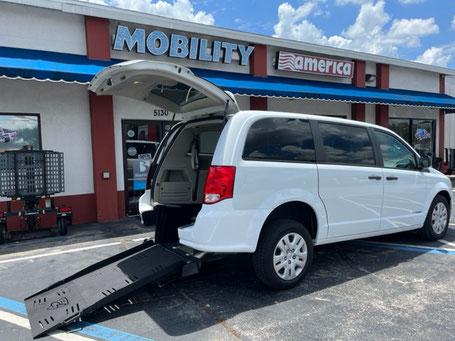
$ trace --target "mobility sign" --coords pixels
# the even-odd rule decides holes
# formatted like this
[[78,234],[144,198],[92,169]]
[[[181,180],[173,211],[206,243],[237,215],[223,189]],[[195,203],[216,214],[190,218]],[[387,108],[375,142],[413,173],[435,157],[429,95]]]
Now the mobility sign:
[[121,51],[126,47],[131,52],[135,46],[137,53],[145,53],[147,51],[153,55],[162,55],[167,54],[171,57],[182,58],[186,58],[194,60],[213,62],[222,62],[228,64],[232,63],[232,56],[234,52],[238,52],[240,59],[239,61],[240,65],[247,65],[250,56],[254,49],[254,46],[248,46],[227,42],[213,40],[210,50],[208,39],[193,37],[189,37],[178,34],[172,34],[169,36],[162,31],[157,30],[153,31],[146,36],[145,30],[137,28],[131,33],[127,26],[118,25],[115,36],[113,50]]
[[277,69],[280,70],[298,72],[316,74],[333,76],[351,78],[353,77],[354,67],[354,62],[348,61],[331,59],[320,57],[303,55],[289,52],[279,51],[277,58]]

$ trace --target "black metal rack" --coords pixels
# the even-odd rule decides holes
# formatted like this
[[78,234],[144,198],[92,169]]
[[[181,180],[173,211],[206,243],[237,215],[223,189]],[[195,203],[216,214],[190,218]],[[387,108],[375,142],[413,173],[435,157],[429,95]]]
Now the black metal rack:
[[[27,150],[21,150],[19,151],[7,151],[0,154],[0,197],[7,197],[23,203],[23,208],[20,210],[13,211],[11,205],[12,200],[7,202],[7,210],[0,213],[0,244],[5,242],[8,236],[7,217],[15,216],[24,217],[30,231],[36,229],[36,217],[42,214],[54,212],[57,216],[57,220],[60,234],[64,236],[67,232],[67,225],[71,222],[72,214],[71,207],[65,205],[58,207],[55,206],[54,199],[50,196],[64,191],[64,160],[63,153],[46,150],[39,151]],[[44,198],[45,200],[45,208],[39,208],[39,201]]]

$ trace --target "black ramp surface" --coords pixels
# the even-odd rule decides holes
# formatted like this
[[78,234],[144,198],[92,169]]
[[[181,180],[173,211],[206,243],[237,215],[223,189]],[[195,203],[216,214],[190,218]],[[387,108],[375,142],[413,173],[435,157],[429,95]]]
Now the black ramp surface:
[[43,291],[25,299],[26,308],[30,322],[32,335],[35,338],[62,325],[72,322],[81,316],[94,310],[145,285],[177,272],[193,258],[186,259],[180,254],[160,245],[155,245],[145,248],[141,245],[96,264]]

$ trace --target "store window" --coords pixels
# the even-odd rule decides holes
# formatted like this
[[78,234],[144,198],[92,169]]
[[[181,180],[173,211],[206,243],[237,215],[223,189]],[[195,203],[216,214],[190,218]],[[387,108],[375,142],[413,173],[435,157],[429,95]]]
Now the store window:
[[389,121],[389,127],[406,141],[421,155],[435,154],[435,120],[427,119],[414,119],[392,118]]
[[40,118],[38,114],[22,114],[0,113],[0,152],[12,150],[19,150],[26,146],[32,146],[33,150],[41,150]]
[[170,128],[170,122],[142,121],[122,121],[124,157],[125,191],[126,214],[131,215],[138,214],[138,203],[140,196],[144,193],[145,189],[146,177],[148,168],[158,147],[159,143],[163,137],[165,132]]

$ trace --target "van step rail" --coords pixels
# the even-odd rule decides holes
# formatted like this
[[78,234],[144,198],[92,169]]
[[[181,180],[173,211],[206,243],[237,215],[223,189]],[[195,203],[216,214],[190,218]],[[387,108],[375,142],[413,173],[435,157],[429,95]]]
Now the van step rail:
[[77,273],[25,299],[26,308],[31,327],[32,337],[36,338],[55,328],[72,323],[81,317],[145,285],[167,279],[172,275],[177,275],[181,272],[187,275],[196,273],[200,265],[199,259],[181,249],[177,244],[156,244],[151,240],[146,240],[144,243],[92,265]]

